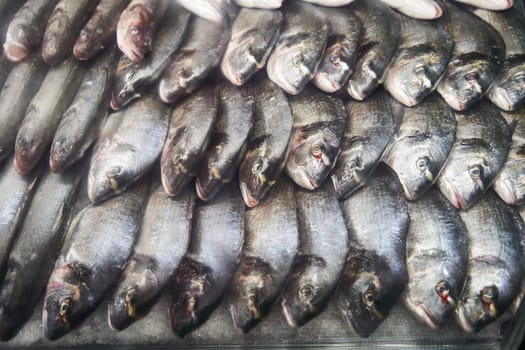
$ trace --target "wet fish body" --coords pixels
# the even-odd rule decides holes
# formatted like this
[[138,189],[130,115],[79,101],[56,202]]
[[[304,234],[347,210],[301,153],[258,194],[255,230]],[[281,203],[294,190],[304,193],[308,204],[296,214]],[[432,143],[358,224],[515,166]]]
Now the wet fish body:
[[43,314],[44,335],[51,340],[58,339],[79,325],[96,307],[103,299],[109,288],[118,278],[131,252],[138,231],[142,213],[142,205],[147,195],[149,185],[144,181],[137,184],[121,195],[110,199],[98,205],[89,205],[79,212],[73,219],[70,226],[63,246],[48,282],[44,299]]
[[227,185],[212,199],[205,203],[199,203],[195,209],[189,249],[175,273],[173,283],[169,288],[172,298],[172,302],[169,306],[169,312],[173,331],[181,337],[192,331],[204,322],[213,311],[228,287],[240,259],[244,236],[244,204],[235,183]]
[[466,110],[482,98],[496,78],[505,57],[505,44],[500,34],[488,24],[470,13],[447,1],[445,5],[443,20],[444,27],[450,34],[454,41],[454,46],[452,57],[444,74],[438,84],[436,89],[451,108],[458,111]]
[[127,327],[136,320],[146,315],[157,300],[161,292],[172,276],[176,268],[186,252],[189,244],[191,224],[195,202],[195,197],[191,188],[187,187],[175,198],[168,197],[160,184],[153,186],[145,208],[140,231],[133,252],[124,269],[108,304],[108,323],[112,329],[121,330]]
[[286,164],[286,173],[292,178],[295,183],[304,188],[311,190],[320,186],[334,167],[340,153],[347,119],[343,103],[339,98],[324,94],[312,88],[307,88],[299,95],[290,97],[290,104],[294,121],[294,127],[291,144],[291,149]]
[[92,15],[81,30],[79,35],[74,44],[73,49],[73,53],[76,58],[82,60],[88,60],[94,58],[110,45],[115,37],[117,24],[118,22],[113,19],[117,18],[128,4],[129,0],[100,0]]
[[393,175],[389,174],[384,167],[378,167],[365,187],[356,192],[343,203],[343,210],[350,239],[350,248],[343,274],[340,280],[335,300],[343,316],[360,336],[370,336],[380,325],[400,296],[408,281],[405,250],[407,233],[409,224],[407,204],[400,186]]
[[509,126],[496,108],[490,104],[483,102],[462,113],[455,113],[457,124],[456,138],[448,159],[437,181],[440,190],[455,207],[461,209],[467,209],[482,196],[492,183],[503,166],[511,145],[511,131]]
[[330,25],[330,29],[326,48],[312,82],[316,87],[325,92],[332,93],[339,90],[345,85],[353,71],[357,55],[357,50],[362,30],[362,25],[359,19],[347,8],[340,8],[334,9],[325,7],[320,10],[327,18]]
[[264,67],[271,52],[279,37],[283,16],[281,11],[272,10],[250,9],[245,9],[240,10],[232,25],[232,31],[230,40],[221,61],[221,70],[224,76],[234,85],[244,85],[256,72]]
[[241,6],[247,8],[273,9],[277,9],[280,8],[285,0],[233,0],[233,3],[239,6]]
[[457,126],[454,113],[443,100],[434,94],[428,97],[417,106],[410,108],[403,108],[402,120],[398,130],[387,150],[382,160],[396,173],[403,188],[407,200],[415,200],[428,190],[437,180],[439,175],[445,164],[454,144]]
[[233,278],[227,300],[227,306],[233,321],[234,326],[246,333],[258,324],[268,313],[272,305],[278,297],[289,274],[299,243],[299,236],[297,219],[295,190],[293,184],[284,177],[280,177],[275,185],[268,194],[257,206],[246,211],[245,216],[245,241],[241,261]]
[[355,0],[300,0],[322,6],[331,7],[337,7],[347,5],[353,2]]
[[513,218],[511,209],[493,193],[490,191],[469,209],[459,212],[467,228],[469,249],[469,260],[467,281],[456,311],[456,319],[465,332],[476,332],[491,323],[509,307],[515,298],[520,293],[523,276],[523,259],[523,255],[519,240],[519,228]]
[[18,62],[29,56],[30,52],[40,45],[42,41],[48,18],[58,0],[30,0],[25,3],[23,7],[19,9],[11,21],[7,30],[6,36],[6,40],[4,44],[4,52],[9,61]]
[[62,63],[50,69],[42,82],[38,91],[33,97],[26,110],[25,116],[21,124],[16,137],[15,146],[15,160],[14,165],[18,172],[23,175],[28,173],[48,150],[63,113],[75,95],[82,79],[86,67],[82,65],[74,58],[70,58]]
[[12,68],[0,93],[0,125],[3,125],[0,129],[0,162],[4,161],[14,151],[17,132],[24,118],[26,109],[34,95],[37,93],[46,73],[46,67],[39,55],[35,54]]
[[361,101],[365,99],[382,83],[384,74],[387,66],[394,54],[396,49],[401,27],[397,16],[393,11],[378,0],[358,1],[351,6],[352,11],[359,19],[363,26],[363,30],[358,48],[357,59],[354,71],[345,88],[352,98]]
[[189,11],[193,13],[199,17],[211,22],[218,23],[228,22],[230,14],[232,11],[232,7],[229,0],[177,0],[178,3],[184,7]]
[[409,279],[408,284],[403,294],[403,300],[405,305],[415,318],[430,328],[435,329],[443,327],[458,304],[467,274],[468,254],[467,232],[464,224],[456,210],[441,194],[438,189],[433,188],[416,201],[408,203],[408,208],[410,223],[407,239],[407,264]]
[[116,39],[119,49],[133,62],[139,62],[144,58],[147,53],[151,51],[153,39],[160,21],[165,11],[168,4],[167,0],[132,0],[121,14],[118,21],[116,32]]
[[283,8],[284,20],[280,36],[267,62],[266,69],[268,77],[290,95],[295,95],[301,92],[313,77],[320,61],[327,42],[329,26],[327,18],[321,15],[316,6],[298,1],[291,1]]
[[321,313],[324,309],[330,298],[343,271],[348,251],[348,234],[340,205],[330,185],[326,185],[312,192],[305,190],[298,190],[296,196],[299,233],[299,243],[298,252],[281,297],[281,306],[289,326],[301,326]]
[[62,61],[71,54],[74,44],[81,29],[97,5],[98,0],[60,0],[55,7],[48,21],[43,38],[42,45],[42,56],[45,62],[50,65],[56,65]]
[[345,108],[348,120],[343,138],[340,155],[330,176],[338,199],[344,199],[363,186],[379,162],[394,133],[394,126],[392,114],[386,94],[383,90],[378,90],[363,102],[357,101],[351,101],[346,104]]
[[[90,200],[94,203],[98,203],[112,196],[122,193],[128,187],[144,175],[153,165],[161,153],[168,129],[169,121],[168,108],[161,102],[151,96],[145,96],[127,108],[117,113],[125,114],[114,133],[109,132],[110,139],[100,147],[91,159],[88,181],[88,192]],[[115,115],[108,118],[115,118]]]
[[287,96],[277,85],[266,78],[262,73],[255,77],[254,92],[255,101],[254,106],[254,123],[248,141],[247,151],[239,167],[239,184],[244,201],[248,207],[254,207],[263,199],[268,191],[274,184],[284,168],[288,155],[291,136],[293,129],[293,119],[290,105]]
[[162,150],[161,163],[161,180],[167,195],[174,196],[188,184],[198,173],[208,145],[215,129],[219,107],[218,87],[210,85],[204,87],[188,97],[176,106],[172,113],[168,134]]
[[441,21],[423,21],[399,15],[401,30],[398,47],[385,74],[384,83],[385,89],[399,102],[409,107],[417,105],[428,95],[433,91],[438,81],[443,74],[451,58],[454,42],[451,36],[442,26]]
[[218,115],[214,133],[212,137],[205,155],[200,165],[200,170],[196,182],[196,192],[201,200],[207,200],[215,195],[225,183],[231,182],[236,175],[239,165],[245,155],[249,134],[253,125],[253,111],[254,99],[252,87],[239,88],[228,84],[221,84]]
[[195,17],[189,27],[181,47],[174,56],[164,73],[160,81],[158,89],[160,98],[167,103],[172,103],[184,96],[193,93],[204,81],[208,76],[220,63],[221,58],[226,48],[230,38],[231,30],[229,25],[212,22],[199,17]]
[[13,337],[30,317],[45,288],[49,276],[53,268],[53,264],[62,244],[69,219],[81,178],[80,166],[76,170],[63,175],[46,172],[38,184],[24,220],[21,225],[7,262],[7,269],[0,290],[0,340],[5,341]]
[[51,144],[49,163],[52,172],[62,172],[83,157],[85,153],[95,139],[106,118],[113,70],[116,59],[116,49],[108,51],[93,63],[91,67],[87,70],[72,102],[62,116]]
[[436,1],[430,0],[419,0],[415,1],[407,0],[380,0],[385,4],[403,14],[410,17],[418,19],[430,20],[438,18],[442,15],[443,11]]
[[190,13],[186,11],[172,2],[168,7],[164,19],[161,23],[153,44],[152,52],[141,61],[136,63],[132,62],[125,54],[120,58],[115,75],[115,82],[112,89],[112,96],[111,105],[112,109],[117,110],[139,98],[150,89],[160,78],[169,61],[180,45],[190,21]]

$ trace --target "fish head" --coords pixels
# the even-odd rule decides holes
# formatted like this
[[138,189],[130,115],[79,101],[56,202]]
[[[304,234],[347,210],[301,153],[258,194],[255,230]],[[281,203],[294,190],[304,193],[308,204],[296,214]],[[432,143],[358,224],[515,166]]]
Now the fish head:
[[136,3],[127,8],[121,21],[125,24],[125,32],[119,35],[118,45],[121,50],[131,61],[136,62],[141,61],[147,52],[151,51],[152,39],[150,31],[150,26],[151,20],[149,11],[144,4]]
[[239,181],[241,193],[245,203],[249,207],[255,207],[275,183],[277,177],[282,169],[282,160],[265,156],[264,146],[249,149],[239,168]]
[[84,278],[89,275],[88,270],[81,266],[76,266],[67,265],[55,270],[50,278],[47,286],[43,309],[43,316],[44,332],[47,338],[51,340],[55,340],[63,336],[80,323],[94,308],[94,299],[87,284],[83,282]]
[[262,43],[266,42],[266,38],[260,33],[258,31],[250,30],[240,37],[232,40],[234,41],[228,45],[228,48],[223,56],[221,64],[221,69],[225,76],[235,85],[240,86],[245,84],[256,72],[264,67],[264,63],[259,61],[258,57],[263,57],[264,53],[259,51],[264,48],[258,48],[258,43],[262,42]]
[[228,297],[228,308],[235,327],[245,332],[247,332],[260,322],[264,316],[268,313],[275,294],[271,268],[267,263],[257,258],[247,258],[245,257],[234,277],[233,282]]
[[10,61],[14,62],[18,62],[22,60],[29,55],[31,47],[36,46],[40,44],[31,39],[32,35],[28,37],[28,33],[32,32],[30,29],[28,24],[22,23],[18,23],[14,28],[10,28],[6,34],[6,39],[4,45],[4,54]]
[[[19,134],[16,139],[15,149],[14,166],[18,173],[22,175],[26,175],[29,174],[38,161],[40,157],[39,147],[41,142],[32,137],[28,137]],[[31,106],[27,109],[34,108],[34,107]]]
[[325,271],[326,267],[325,261],[321,258],[313,257],[300,256],[292,270],[281,298],[282,300],[281,305],[288,324],[295,327],[303,325],[317,315],[324,309],[331,291],[329,277]]
[[3,280],[0,292],[0,341],[7,341],[14,337],[25,322],[30,317],[33,307],[32,302],[25,287],[21,277],[20,265],[13,264],[8,267]]
[[461,57],[454,60],[449,64],[443,77],[438,84],[437,90],[450,107],[455,110],[460,111],[465,110],[481,99],[484,94],[495,79],[497,71],[496,65],[492,64],[484,57],[472,57]]
[[489,91],[488,95],[491,101],[500,108],[506,111],[511,111],[516,109],[521,103],[525,97],[525,57],[520,55],[512,57],[506,60],[496,82],[492,86]]
[[434,48],[426,45],[420,45],[418,46],[402,49],[391,64],[386,74],[384,83],[388,88],[389,93],[398,101],[406,106],[410,107],[414,106],[423,100],[432,90],[437,81],[446,67],[447,62],[444,57],[437,52]]
[[306,189],[312,190],[320,186],[333,168],[340,152],[341,139],[330,127],[323,127],[312,132],[303,129],[300,135],[295,139],[286,164],[286,170],[288,174],[297,184]]
[[58,173],[63,171],[67,165],[71,158],[73,145],[69,139],[67,135],[57,135],[53,141],[51,147],[49,163],[51,171]]
[[318,87],[323,91],[331,93],[338,91],[353,72],[351,64],[352,62],[352,53],[348,51],[346,47],[341,44],[342,38],[336,35],[331,38],[325,50],[324,55],[318,67],[313,80],[317,87]]
[[351,97],[359,101],[363,101],[378,87],[382,72],[381,65],[373,51],[369,51],[359,58],[354,72],[349,79],[347,86],[347,90]]
[[124,55],[119,60],[115,73],[115,77],[112,89],[112,93],[110,105],[113,110],[117,110],[128,104],[132,101],[140,97],[140,93],[136,91],[134,82],[135,82],[134,76],[137,71],[136,68],[139,66]]
[[523,158],[519,159],[515,161],[511,161],[509,156],[503,170],[500,172],[493,185],[494,189],[500,198],[507,203],[514,206],[522,205],[525,201],[525,172],[523,164]]
[[104,44],[100,39],[104,32],[98,26],[89,28],[85,26],[80,32],[78,37],[73,47],[73,53],[76,58],[80,60],[87,60],[91,58],[94,52],[97,52],[104,49]]

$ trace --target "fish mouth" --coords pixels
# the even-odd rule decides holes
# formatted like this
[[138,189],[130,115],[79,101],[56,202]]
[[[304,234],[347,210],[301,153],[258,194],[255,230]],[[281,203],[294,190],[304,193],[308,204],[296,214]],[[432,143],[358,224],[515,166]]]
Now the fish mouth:
[[121,107],[115,100],[113,96],[110,101],[110,106],[112,110],[116,111],[120,109]]
[[17,172],[21,175],[23,176],[27,175],[31,172],[32,168],[32,166],[25,161],[20,159],[15,155],[14,160],[14,167]]
[[73,54],[77,59],[82,60],[87,60],[90,58],[87,52],[86,52],[78,46],[80,45],[75,44],[73,48]]
[[246,184],[247,183],[241,182],[240,185],[241,194],[243,198],[246,205],[251,208],[255,207],[259,202],[257,198],[252,195]]
[[511,180],[507,178],[503,179],[498,179],[494,184],[494,188],[499,197],[505,202],[510,205],[515,205],[519,202]]
[[444,186],[445,187],[443,192],[449,201],[455,208],[460,209],[466,209],[467,205],[467,203],[462,194],[458,188],[452,185],[447,181],[442,180],[441,182]]
[[320,73],[315,75],[313,81],[312,81],[316,87],[317,87],[321,90],[328,93],[334,93],[338,91],[341,87],[341,84],[331,79],[329,79],[326,73]]
[[19,62],[26,58],[29,53],[29,51],[27,47],[16,42],[6,42],[4,45],[4,53],[7,59],[12,62]]
[[299,175],[298,182],[297,184],[304,188],[308,190],[315,190],[319,185],[308,173],[305,169],[299,167],[298,171]]
[[472,333],[474,332],[474,328],[468,319],[465,313],[465,309],[463,305],[459,305],[457,309],[456,310],[456,318],[461,328],[467,333]]
[[292,327],[296,328],[298,327],[298,323],[296,321],[291,308],[290,304],[288,304],[288,302],[284,297],[281,303],[283,313],[288,324]]
[[197,195],[201,200],[206,201],[209,199],[208,195],[204,192],[199,180],[199,178],[197,178],[196,183],[196,187],[195,185]]
[[357,91],[355,85],[350,82],[348,85],[348,91],[349,93],[352,97],[353,98],[359,101],[365,101],[363,100],[367,97],[365,93]]
[[419,303],[415,305],[412,309],[419,318],[428,326],[432,329],[436,330],[440,328],[440,322],[438,322],[437,318],[432,314],[426,305],[422,303]]

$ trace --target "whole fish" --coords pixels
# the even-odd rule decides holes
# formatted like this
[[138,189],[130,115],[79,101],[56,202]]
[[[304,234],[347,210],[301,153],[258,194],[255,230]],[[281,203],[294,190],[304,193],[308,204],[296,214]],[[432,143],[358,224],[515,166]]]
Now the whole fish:
[[497,109],[490,104],[483,102],[462,113],[455,113],[457,122],[456,138],[448,159],[438,179],[438,185],[441,191],[456,208],[465,209],[469,207],[484,194],[503,166],[512,142],[510,128]]
[[159,23],[166,10],[168,4],[167,0],[132,0],[119,17],[116,32],[116,38],[119,49],[133,62],[138,62],[142,60],[147,53],[151,51],[153,38],[157,29]]
[[383,161],[396,173],[403,188],[407,200],[415,200],[428,190],[437,180],[454,144],[457,126],[454,113],[448,106],[437,94],[432,94],[415,107],[409,108],[403,107],[402,120],[396,133],[383,157]]
[[357,55],[357,50],[362,30],[362,25],[358,18],[347,8],[338,9],[324,8],[320,10],[327,18],[330,25],[330,29],[326,48],[312,82],[316,87],[325,92],[332,93],[338,91],[341,87],[345,85],[353,71],[355,62]]
[[201,200],[207,200],[211,198],[221,189],[224,184],[232,181],[245,154],[249,135],[253,125],[253,110],[254,102],[253,89],[249,87],[240,88],[227,84],[221,84],[220,89],[220,96],[217,122],[214,133],[200,167],[196,182],[196,192]]
[[460,111],[467,109],[482,98],[496,78],[505,57],[505,44],[500,34],[488,24],[471,13],[462,9],[450,1],[445,2],[443,21],[445,29],[449,32],[455,42],[451,60],[436,88],[438,92],[452,109]]
[[89,205],[80,211],[73,219],[69,227],[65,241],[48,282],[45,295],[42,315],[45,336],[51,340],[60,338],[79,325],[102,301],[109,288],[118,278],[131,252],[138,231],[141,218],[142,206],[148,193],[148,183],[141,181],[121,195],[110,199],[98,205]]
[[[188,10],[201,18],[215,23],[228,22],[232,7],[229,0],[176,0],[177,2]],[[210,31],[208,34],[212,34]]]
[[172,0],[166,11],[166,13],[153,42],[152,52],[141,61],[136,63],[132,62],[126,55],[122,55],[119,61],[115,74],[115,81],[112,88],[111,108],[117,110],[139,98],[145,93],[151,90],[154,85],[160,78],[169,61],[180,45],[190,21],[190,13],[178,6]]
[[13,244],[18,234],[17,230],[23,220],[35,189],[35,185],[43,167],[39,167],[29,174],[25,176],[20,176],[13,167],[11,162],[7,162],[2,167],[0,171],[0,192],[2,195],[2,200],[0,200],[0,282],[3,277],[7,266],[7,260]]
[[42,42],[42,56],[45,62],[50,65],[55,65],[59,63],[68,56],[72,51],[74,44],[81,29],[90,16],[92,12],[96,7],[99,0],[60,0],[57,4],[49,18]]
[[402,13],[405,15],[413,18],[429,20],[437,18],[441,16],[443,12],[442,8],[439,5],[436,1],[430,0],[380,0],[384,3]]
[[130,0],[100,0],[92,15],[81,30],[79,35],[74,44],[73,49],[73,53],[76,58],[82,60],[88,60],[95,57],[111,44],[115,38],[118,21],[115,20],[121,13],[127,5]]
[[193,192],[189,186],[175,198],[168,197],[160,184],[153,187],[145,208],[140,231],[133,252],[124,269],[108,304],[108,322],[110,327],[115,330],[121,330],[127,327],[136,320],[146,315],[157,300],[161,292],[168,282],[187,250],[190,238],[191,223],[195,201]]
[[334,167],[340,153],[347,119],[343,103],[340,99],[320,92],[310,87],[298,95],[290,97],[290,103],[294,120],[294,126],[291,144],[291,149],[286,164],[286,173],[292,178],[295,183],[304,188],[312,190],[320,186]]
[[266,67],[268,77],[290,95],[295,95],[301,92],[313,77],[321,59],[327,42],[329,28],[328,19],[321,14],[316,6],[298,1],[291,1],[284,8],[284,22],[280,37],[268,59]]
[[296,195],[297,209],[297,217],[299,232],[299,244],[298,251],[281,297],[281,306],[289,326],[301,326],[321,313],[327,304],[343,271],[348,251],[348,235],[343,214],[339,202],[335,196],[332,188],[327,184],[315,191],[298,190]]
[[505,44],[505,59],[503,63],[499,74],[487,93],[487,97],[497,106],[501,109],[508,111],[515,110],[522,102],[525,97],[525,17],[515,8],[502,12],[492,11],[477,9],[472,12],[491,25],[501,36]]
[[51,145],[49,161],[50,167],[53,172],[62,172],[84,156],[87,149],[91,146],[106,118],[114,64],[116,60],[116,49],[110,49],[102,56],[93,62],[92,66],[86,72],[75,97],[67,109],[63,114],[59,123]]
[[443,327],[458,304],[467,274],[468,254],[467,234],[465,226],[459,215],[452,205],[442,196],[438,189],[433,188],[416,201],[408,203],[408,211],[410,219],[410,224],[406,242],[407,265],[409,279],[408,284],[403,294],[403,300],[405,305],[414,317],[427,326],[433,329],[437,329]]
[[365,185],[366,181],[378,164],[385,149],[389,143],[394,133],[394,126],[392,114],[385,92],[381,89],[375,92],[363,102],[355,101],[349,101],[345,107],[348,120],[343,138],[340,155],[331,173],[331,179],[336,195],[340,199],[346,198],[359,188]]
[[169,121],[168,108],[161,102],[150,96],[145,96],[121,112],[124,116],[117,129],[107,143],[103,144],[92,157],[88,176],[88,193],[90,200],[94,203],[98,203],[110,197],[122,193],[129,186],[140,178],[148,171],[158,158],[161,153],[168,129]]
[[239,6],[241,6],[247,8],[273,9],[277,9],[281,7],[282,3],[286,0],[233,0],[233,3]]
[[247,151],[239,167],[239,184],[244,201],[248,207],[254,207],[261,201],[280,175],[285,165],[289,150],[289,146],[293,129],[293,117],[287,96],[279,87],[260,73],[255,79],[254,88],[254,123],[248,139]]
[[195,209],[189,249],[179,266],[175,272],[173,283],[168,290],[172,297],[172,302],[169,306],[169,313],[173,330],[177,335],[182,336],[189,333],[203,323],[213,311],[228,287],[239,261],[243,244],[244,230],[244,204],[235,183],[229,183],[214,198],[205,203],[199,203]]
[[423,99],[433,91],[439,79],[443,74],[451,57],[454,44],[452,37],[442,26],[441,21],[426,21],[418,20],[404,16],[400,16],[401,30],[398,47],[384,76],[384,87],[397,101],[409,107],[419,104]]
[[523,266],[523,254],[520,244],[519,228],[513,217],[512,210],[491,191],[490,191],[469,209],[459,212],[467,229],[469,250],[468,274],[465,286],[456,310],[456,319],[465,332],[476,332],[492,322],[508,308],[519,293],[524,275]]
[[21,124],[16,137],[15,146],[15,158],[14,165],[18,172],[23,175],[29,173],[39,160],[48,150],[63,113],[71,102],[77,91],[83,76],[86,67],[73,58],[69,58],[62,63],[51,68],[46,75],[38,91],[33,97],[26,110],[25,116]]
[[261,200],[260,204],[245,212],[245,242],[240,263],[231,282],[229,293],[226,299],[228,309],[232,318],[234,326],[242,331],[247,332],[258,324],[269,312],[272,305],[278,297],[288,277],[299,242],[299,238],[296,207],[295,190],[293,184],[284,177],[280,177],[265,199]]
[[19,229],[16,240],[10,253],[7,263],[7,270],[0,289],[0,340],[6,341],[12,338],[30,317],[44,290],[64,238],[70,215],[82,176],[81,167],[77,168],[66,174],[53,174],[47,171],[38,184],[24,220]]
[[508,124],[513,127],[512,144],[502,169],[501,170],[494,181],[493,188],[502,200],[511,205],[521,205],[525,204],[525,108],[522,107],[516,114],[502,113],[503,117],[507,120]]
[[338,290],[336,294],[336,303],[343,316],[360,336],[370,336],[387,316],[390,310],[400,296],[408,281],[405,250],[407,233],[409,224],[407,204],[400,185],[396,180],[394,176],[388,173],[385,167],[378,167],[366,185],[343,202],[343,209],[350,240],[350,249],[343,274],[339,282]]
[[219,99],[217,86],[207,85],[185,99],[174,108],[171,117],[168,134],[162,150],[161,163],[161,180],[167,195],[174,196],[181,190],[197,175],[215,127],[219,108]]
[[8,76],[0,93],[0,133],[0,162],[3,162],[13,151],[15,147],[16,135],[21,124],[24,118],[26,109],[34,95],[36,94],[46,74],[46,66],[38,53],[31,56],[14,66],[10,71]]
[[[199,17],[195,17],[191,23],[182,46],[177,52],[164,72],[158,87],[159,95],[162,100],[167,103],[172,103],[184,96],[193,93],[204,81],[212,71],[218,66],[229,41],[231,29],[229,25],[216,23],[209,21]],[[192,0],[193,3],[197,2]]]
[[357,51],[357,58],[354,71],[345,88],[352,98],[362,101],[368,97],[382,82],[383,76],[387,66],[395,52],[400,32],[400,24],[397,16],[393,11],[378,0],[368,0],[364,1],[358,1],[351,6],[351,10],[359,19],[363,26],[360,42]]
[[242,9],[239,12],[232,25],[230,40],[221,61],[221,70],[223,75],[234,85],[243,85],[258,71],[264,67],[271,51],[279,38],[283,16],[281,11],[276,11],[256,9]]
[[20,8],[11,21],[7,30],[4,46],[4,52],[6,56],[10,61],[17,62],[21,61],[27,57],[33,49],[41,45],[48,18],[58,0],[27,0],[22,8]]

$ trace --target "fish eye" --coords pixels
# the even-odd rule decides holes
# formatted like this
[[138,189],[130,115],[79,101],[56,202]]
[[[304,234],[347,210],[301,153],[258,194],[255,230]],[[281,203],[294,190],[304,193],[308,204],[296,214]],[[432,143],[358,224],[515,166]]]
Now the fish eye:
[[481,299],[484,303],[493,303],[498,299],[499,293],[498,288],[495,286],[492,286],[488,287],[484,287],[480,293]]
[[111,177],[115,177],[121,175],[122,171],[122,168],[119,166],[114,166],[110,168],[107,173],[107,176],[111,178]]
[[435,289],[436,293],[441,297],[445,297],[449,295],[450,289],[449,284],[445,281],[441,281],[436,284]]
[[373,306],[374,303],[376,299],[376,292],[372,290],[368,289],[363,295],[363,300],[366,305],[370,307]]
[[314,294],[314,290],[313,286],[308,284],[308,285],[303,286],[300,290],[301,297],[307,299],[311,300]]
[[474,81],[479,79],[479,74],[476,72],[470,72],[465,76],[465,80],[468,82]]
[[137,291],[135,288],[131,288],[126,292],[125,301],[128,303],[133,303],[137,296]]
[[255,303],[257,300],[256,293],[252,290],[250,290],[247,294],[247,298],[251,303]]
[[255,162],[252,167],[252,173],[256,174],[257,173],[261,172],[261,171],[263,167],[262,161],[259,160]]
[[424,156],[417,159],[416,164],[416,168],[417,166],[418,170],[423,171],[426,169],[429,161],[428,157]]
[[314,144],[311,151],[313,156],[317,158],[321,157],[324,151],[324,147],[322,144],[316,143],[318,144]]
[[426,70],[424,65],[420,64],[415,67],[415,74],[418,75],[422,75],[426,73]]
[[59,309],[59,315],[63,317],[67,315],[72,299],[69,297],[65,297],[67,298],[63,298],[60,302]]
[[302,64],[304,60],[304,58],[302,54],[298,54],[294,56],[292,60],[292,64],[295,66],[298,66]]
[[482,174],[482,168],[478,165],[474,165],[476,166],[469,167],[469,174],[473,180],[479,180]]

